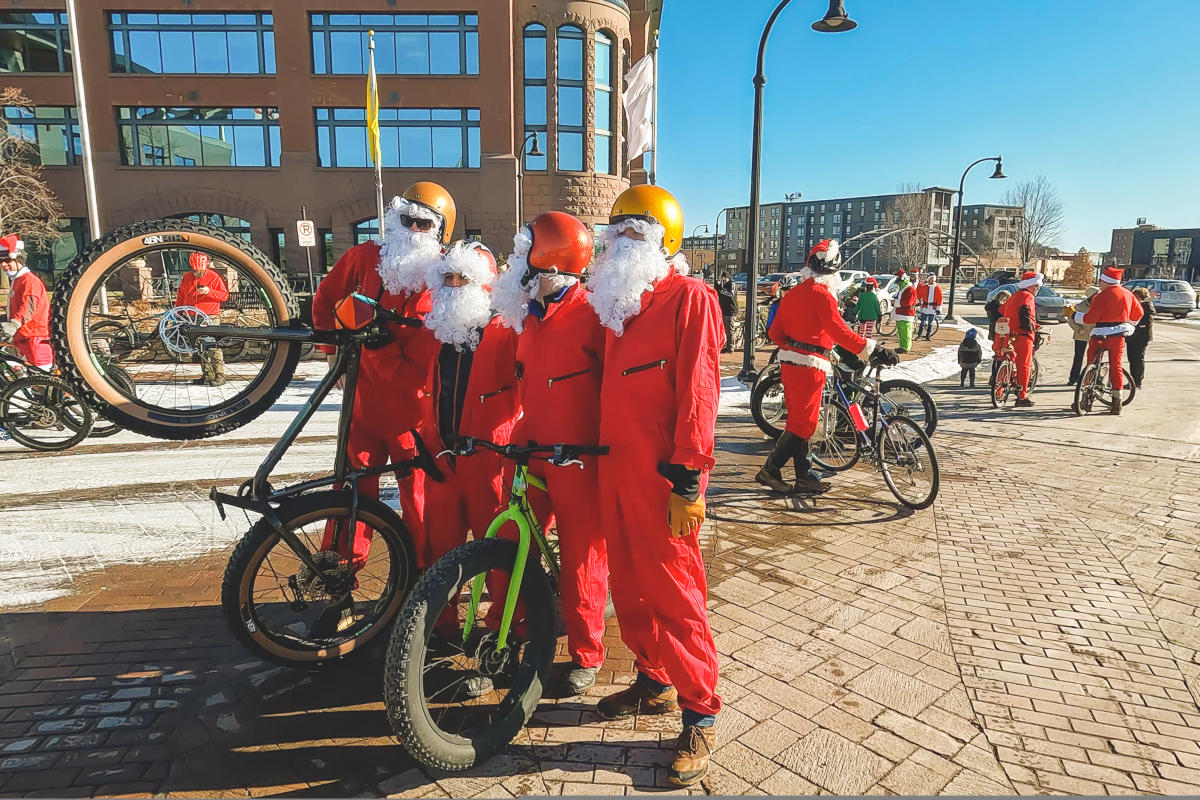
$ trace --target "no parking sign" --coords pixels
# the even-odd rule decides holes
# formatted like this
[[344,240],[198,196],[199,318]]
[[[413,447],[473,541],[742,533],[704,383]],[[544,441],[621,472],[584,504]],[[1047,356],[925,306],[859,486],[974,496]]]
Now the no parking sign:
[[299,246],[307,248],[316,246],[316,231],[314,223],[310,220],[298,220],[296,224],[297,230],[298,242]]

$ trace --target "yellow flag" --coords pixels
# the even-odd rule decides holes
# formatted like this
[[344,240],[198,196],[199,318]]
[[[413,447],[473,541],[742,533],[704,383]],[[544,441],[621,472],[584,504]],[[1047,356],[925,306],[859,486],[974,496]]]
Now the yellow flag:
[[379,105],[377,79],[375,69],[373,30],[369,32],[369,68],[367,84],[366,116],[369,156],[373,166],[379,165],[381,160],[381,151],[379,127]]

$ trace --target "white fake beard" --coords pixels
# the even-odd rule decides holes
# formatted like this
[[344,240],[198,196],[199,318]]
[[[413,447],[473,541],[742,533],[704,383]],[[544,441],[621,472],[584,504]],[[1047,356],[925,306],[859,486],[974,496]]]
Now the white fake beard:
[[509,256],[507,270],[499,275],[492,288],[491,299],[492,308],[500,318],[503,324],[518,333],[523,332],[523,322],[528,313],[528,304],[536,293],[538,284],[537,277],[528,275],[526,258],[515,253]]
[[399,294],[403,292],[418,292],[425,288],[426,270],[441,255],[441,247],[434,231],[426,232],[416,232],[398,226],[388,229],[380,254],[380,262],[377,269],[385,289],[392,294]]
[[801,283],[808,278],[812,278],[815,282],[824,286],[837,298],[844,284],[837,271],[826,274],[819,274],[815,272],[809,267],[805,266],[801,271]]
[[458,350],[468,349],[473,350],[478,346],[480,339],[479,329],[487,325],[491,318],[491,304],[488,291],[484,287],[473,284],[459,287],[438,287],[432,290],[432,309],[425,318],[425,325],[441,343],[453,345]]
[[661,248],[652,242],[635,240],[627,237],[619,237],[610,243],[594,264],[592,277],[588,281],[588,300],[603,325],[619,335],[623,333],[625,321],[640,312],[643,293],[651,290],[656,282],[669,274],[671,267]]

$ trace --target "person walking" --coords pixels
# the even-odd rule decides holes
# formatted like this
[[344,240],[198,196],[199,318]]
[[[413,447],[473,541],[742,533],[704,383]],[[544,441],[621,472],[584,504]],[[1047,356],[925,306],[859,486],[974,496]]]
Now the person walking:
[[856,314],[857,321],[856,332],[859,336],[865,337],[872,336],[875,332],[881,317],[881,308],[878,296],[878,281],[873,277],[868,276],[857,291]]
[[732,328],[733,320],[738,311],[738,302],[736,294],[736,289],[728,272],[724,272],[717,288],[718,299],[722,315],[725,335],[725,344],[722,353],[732,353]]
[[1085,291],[1085,298],[1068,310],[1067,321],[1073,331],[1074,349],[1072,364],[1068,380],[1068,385],[1076,385],[1081,375],[1085,356],[1091,335],[1092,325],[1088,325],[1076,320],[1074,315],[1078,312],[1086,313],[1090,307],[1091,298],[1100,290],[1095,286],[1090,286]]
[[1148,343],[1153,340],[1153,315],[1157,313],[1149,291],[1146,287],[1139,287],[1132,291],[1134,295],[1140,303],[1143,313],[1141,319],[1137,321],[1134,332],[1126,338],[1126,345],[1130,374],[1137,389],[1141,389],[1145,370],[1145,353]]
[[971,328],[966,333],[959,347],[957,357],[960,368],[960,388],[965,387],[966,382],[969,378],[971,388],[975,388],[975,369],[982,360],[982,349],[977,339],[977,329]]

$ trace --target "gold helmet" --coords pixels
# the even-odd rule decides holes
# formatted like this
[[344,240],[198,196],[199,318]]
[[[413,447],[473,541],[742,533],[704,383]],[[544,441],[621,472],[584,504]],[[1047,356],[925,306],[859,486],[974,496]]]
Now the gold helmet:
[[660,187],[651,185],[640,185],[630,187],[618,197],[612,209],[610,222],[615,223],[627,218],[638,218],[662,225],[665,230],[662,246],[668,251],[668,257],[673,257],[678,251],[682,244],[684,226],[683,213],[678,201],[668,192]]
[[404,191],[402,197],[407,200],[422,205],[439,214],[444,221],[440,234],[441,241],[445,246],[450,243],[456,220],[456,207],[453,199],[448,191],[436,182],[421,181],[413,184]]

